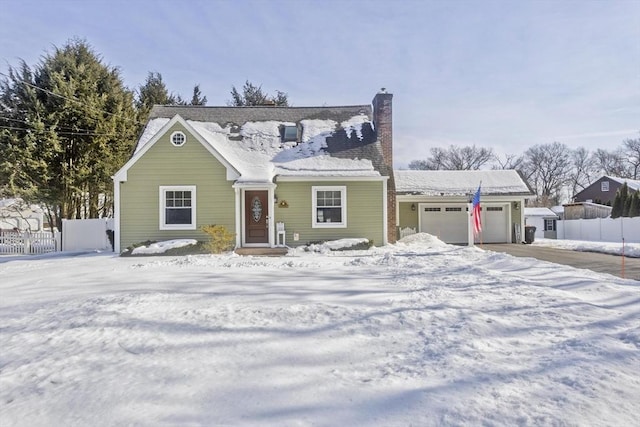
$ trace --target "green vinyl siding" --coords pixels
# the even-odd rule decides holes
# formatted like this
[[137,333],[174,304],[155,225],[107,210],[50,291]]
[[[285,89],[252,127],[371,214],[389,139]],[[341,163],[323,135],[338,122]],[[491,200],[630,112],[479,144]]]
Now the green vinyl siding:
[[[403,229],[407,227],[413,228],[418,232],[418,215],[419,211],[417,202],[398,202],[399,220],[399,229]],[[416,209],[412,211],[410,207],[415,204]]]
[[[176,123],[128,170],[126,182],[120,183],[120,207],[121,251],[131,245],[148,240],[162,240],[185,238],[205,239],[206,235],[199,230],[201,226],[209,224],[224,225],[231,232],[235,232],[235,192],[232,186],[233,182],[226,179],[226,168],[191,134],[181,125]],[[196,186],[196,230],[160,230],[159,220],[160,210],[159,190],[160,186]],[[170,140],[171,133],[180,130],[186,135],[186,142],[180,147],[174,146]]]
[[[343,238],[367,238],[377,246],[381,246],[383,242],[384,220],[384,183],[380,181],[347,182],[343,181],[332,181],[330,182],[279,182],[275,192],[278,199],[278,203],[275,208],[275,222],[284,222],[286,233],[286,242],[288,246],[296,246],[303,245],[313,242],[335,240]],[[347,228],[312,228],[312,190],[313,186],[345,186],[347,194],[346,204]],[[299,234],[299,241],[294,241],[294,233]]]

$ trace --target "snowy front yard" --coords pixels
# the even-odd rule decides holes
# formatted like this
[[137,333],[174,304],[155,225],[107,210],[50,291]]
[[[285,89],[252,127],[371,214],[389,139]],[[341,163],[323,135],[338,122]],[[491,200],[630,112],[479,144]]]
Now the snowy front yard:
[[280,426],[591,425],[636,425],[640,416],[640,282],[472,248],[445,245],[425,235],[415,235],[387,248],[326,254],[293,251],[281,258],[256,258],[231,255],[211,256],[123,258],[101,254],[33,259],[0,258],[0,425],[5,426],[217,425]]

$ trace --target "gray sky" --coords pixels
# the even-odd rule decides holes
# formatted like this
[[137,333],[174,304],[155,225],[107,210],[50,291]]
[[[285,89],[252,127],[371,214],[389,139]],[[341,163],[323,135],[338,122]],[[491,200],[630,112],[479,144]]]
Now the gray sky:
[[558,141],[574,147],[614,149],[625,139],[640,137],[640,0],[583,1],[413,1],[409,0],[387,1],[274,1],[50,0],[0,0],[0,72],[18,64],[20,58],[34,66],[43,54],[73,37],[85,38],[108,64],[119,67],[126,85],[133,89],[143,83],[149,71],[160,71],[169,90],[189,99],[196,82],[208,99],[208,105],[226,105],[232,84],[240,88],[246,80],[261,85],[266,92],[285,91],[294,106],[368,104],[382,86],[394,95],[394,147],[396,168],[404,168],[411,160],[427,158],[430,147],[456,144],[492,147],[499,153],[521,154],[530,146]]

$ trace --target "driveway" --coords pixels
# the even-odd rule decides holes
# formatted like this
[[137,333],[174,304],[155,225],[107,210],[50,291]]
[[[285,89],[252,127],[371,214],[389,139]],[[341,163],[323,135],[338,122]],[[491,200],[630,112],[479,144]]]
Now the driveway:
[[[487,250],[506,253],[518,257],[529,257],[550,262],[572,266],[577,268],[588,269],[598,272],[608,273],[622,278],[622,257],[613,255],[589,252],[582,252],[539,246],[535,246],[522,244],[485,244],[477,246],[483,249]],[[624,257],[624,277],[628,279],[640,280],[640,259]]]

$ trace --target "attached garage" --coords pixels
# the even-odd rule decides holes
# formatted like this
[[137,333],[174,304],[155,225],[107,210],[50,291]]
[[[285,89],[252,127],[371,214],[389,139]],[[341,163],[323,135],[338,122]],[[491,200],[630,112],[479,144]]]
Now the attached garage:
[[444,242],[455,244],[466,244],[468,241],[468,227],[461,227],[461,224],[468,223],[468,214],[466,204],[439,204],[423,203],[418,205],[420,210],[418,231],[428,233],[437,237]]
[[[508,170],[494,171],[412,171],[395,171],[395,178],[397,193],[397,225],[401,235],[416,232],[429,233],[450,244],[470,244],[470,240],[480,243],[509,243],[516,242],[520,233],[516,234],[514,230],[522,230],[524,226],[523,206],[527,198],[533,197],[533,193],[517,172]],[[482,233],[474,238],[469,213],[471,197],[481,183],[481,211]]]
[[[468,244],[470,223],[467,204],[445,204],[419,203],[419,215],[418,232],[424,232],[435,236],[446,243],[457,244]],[[482,224],[482,232],[475,242],[492,243],[503,243],[511,241],[509,226],[510,222],[509,215],[509,204],[494,204],[482,206],[481,216]]]

